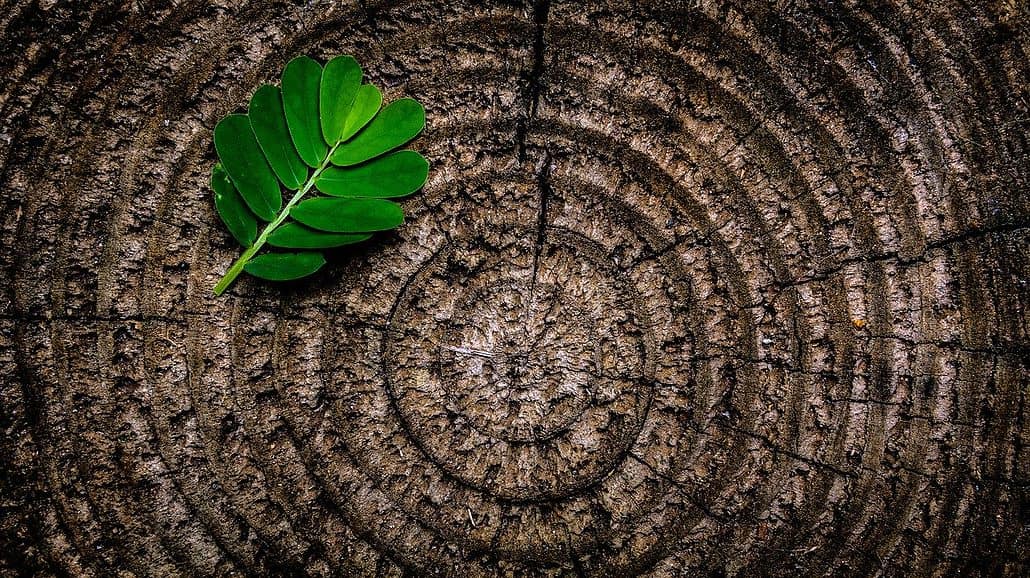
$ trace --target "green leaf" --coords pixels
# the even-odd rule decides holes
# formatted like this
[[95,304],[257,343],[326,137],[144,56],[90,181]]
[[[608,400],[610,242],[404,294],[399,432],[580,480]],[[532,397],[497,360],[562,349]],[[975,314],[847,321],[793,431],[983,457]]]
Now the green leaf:
[[392,229],[403,223],[404,217],[401,207],[393,202],[377,199],[314,198],[301,202],[291,210],[290,216],[307,226],[324,231],[346,233],[379,231]]
[[366,233],[332,233],[316,230],[294,222],[288,222],[279,227],[268,237],[267,242],[274,247],[301,249],[313,249],[337,247],[357,243],[368,239],[373,235]]
[[328,62],[323,70],[320,86],[320,116],[322,131],[326,142],[333,145],[341,141],[348,114],[351,109],[361,84],[362,72],[360,67],[354,58],[350,56],[338,56]]
[[241,114],[230,114],[219,121],[214,130],[214,142],[217,153],[225,170],[248,206],[257,217],[265,221],[272,221],[282,206],[282,199],[278,182],[263,154],[253,133],[248,117]]
[[298,190],[308,178],[308,168],[299,155],[293,143],[288,129],[280,88],[270,85],[263,85],[253,95],[250,102],[248,113],[253,132],[269,164],[279,179],[287,189]]
[[235,239],[244,247],[248,247],[252,245],[257,235],[257,222],[253,214],[247,207],[244,201],[229,178],[221,164],[216,164],[213,168],[210,181],[210,185],[214,192],[214,199],[217,212]]
[[[416,136],[425,127],[425,109],[413,99],[401,99],[383,108],[382,93],[373,85],[361,85],[362,69],[350,55],[333,58],[324,66],[304,55],[290,61],[283,71],[281,88],[269,85],[259,87],[249,101],[248,114],[229,114],[216,125],[213,138],[219,159],[210,176],[217,212],[233,236],[246,247],[212,289],[217,296],[223,294],[243,271],[268,280],[290,280],[309,275],[325,264],[320,250],[369,240],[374,232],[392,229],[405,222],[401,206],[386,199],[405,196],[423,187],[428,175],[428,161],[415,151],[394,151]],[[267,246],[297,252],[267,253]],[[315,187],[330,197],[316,196]]]
[[377,87],[367,84],[359,87],[352,106],[347,116],[340,140],[345,141],[349,139],[366,125],[378,113],[382,103],[382,95]]
[[355,165],[373,158],[402,145],[414,138],[423,128],[425,123],[425,111],[421,104],[412,99],[405,98],[395,101],[386,107],[354,138],[338,147],[331,157],[332,163],[338,166]]
[[388,198],[405,196],[421,188],[427,180],[429,165],[423,156],[413,150],[402,150],[358,166],[345,168],[329,167],[318,176],[314,185],[325,194],[342,197],[361,197]]
[[318,252],[300,252],[296,253],[269,253],[257,256],[250,260],[243,268],[247,273],[263,279],[275,281],[284,281],[302,278],[319,270],[326,262],[322,254]]
[[328,151],[328,147],[322,135],[319,117],[319,96],[322,68],[316,61],[306,56],[299,56],[288,63],[282,74],[282,94],[286,118],[290,134],[299,155],[308,166],[314,168],[318,167],[325,158]]

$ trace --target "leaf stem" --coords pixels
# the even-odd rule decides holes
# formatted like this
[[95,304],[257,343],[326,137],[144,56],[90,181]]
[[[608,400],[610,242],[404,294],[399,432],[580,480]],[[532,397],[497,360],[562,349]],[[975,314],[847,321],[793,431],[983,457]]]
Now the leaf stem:
[[213,291],[216,296],[220,296],[234,281],[243,270],[245,266],[263,246],[270,234],[276,230],[288,216],[291,209],[310,191],[319,175],[330,165],[330,157],[339,145],[339,143],[330,148],[325,158],[305,183],[281,210],[274,220],[269,223],[262,231],[253,244],[240,255],[214,287]]

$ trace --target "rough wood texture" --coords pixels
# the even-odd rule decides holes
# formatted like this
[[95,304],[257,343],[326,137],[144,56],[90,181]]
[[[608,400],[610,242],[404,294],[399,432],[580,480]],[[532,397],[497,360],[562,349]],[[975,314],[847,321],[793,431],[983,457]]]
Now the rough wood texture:
[[[0,574],[66,575],[653,576],[740,575],[1027,576],[1029,343],[1030,189],[1027,8],[1024,2],[781,2],[502,2],[75,2],[0,0],[0,203]],[[390,99],[412,94],[428,105],[428,129],[415,145],[434,165],[426,190],[405,203],[410,222],[380,242],[335,255],[325,273],[286,287],[246,279],[221,299],[209,290],[239,250],[217,221],[206,181],[213,158],[211,127],[297,54],[354,53]]]

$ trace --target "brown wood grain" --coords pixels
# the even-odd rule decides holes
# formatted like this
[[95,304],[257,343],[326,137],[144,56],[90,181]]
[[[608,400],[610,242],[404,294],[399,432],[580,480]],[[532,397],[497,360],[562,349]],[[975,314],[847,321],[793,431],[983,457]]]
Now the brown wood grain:
[[[587,2],[85,2],[0,0],[0,509],[0,575],[46,576],[1026,576],[1028,569],[1028,368],[1030,364],[1030,109],[1027,8],[1022,2],[697,2],[596,0]],[[429,183],[404,203],[408,223],[374,242],[330,254],[330,265],[309,280],[281,285],[243,278],[221,299],[210,290],[240,250],[217,219],[206,178],[215,159],[210,129],[299,53],[324,58],[353,53],[388,100],[411,95],[427,105],[427,131],[412,144],[432,162]]]

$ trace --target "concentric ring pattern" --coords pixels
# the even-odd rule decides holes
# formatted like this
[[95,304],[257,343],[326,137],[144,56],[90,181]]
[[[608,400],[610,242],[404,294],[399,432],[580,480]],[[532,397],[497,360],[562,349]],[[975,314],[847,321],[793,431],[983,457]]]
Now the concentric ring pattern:
[[[1026,575],[1030,188],[1027,8],[1020,2],[622,2],[124,2],[0,1],[1,88],[0,411],[0,570],[42,575],[671,576],[718,575]],[[413,95],[428,107],[428,129],[413,145],[432,162],[430,181],[405,204],[409,221],[394,235],[334,256],[331,266],[310,281],[282,286],[245,279],[220,299],[210,289],[238,251],[216,218],[206,177],[213,160],[211,126],[300,54],[354,54],[389,99]]]

